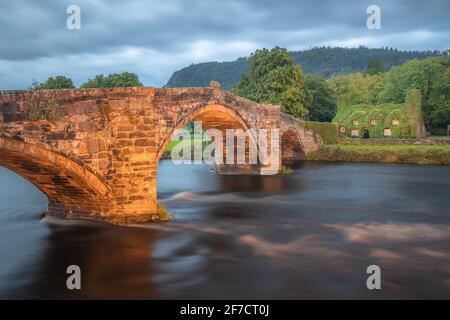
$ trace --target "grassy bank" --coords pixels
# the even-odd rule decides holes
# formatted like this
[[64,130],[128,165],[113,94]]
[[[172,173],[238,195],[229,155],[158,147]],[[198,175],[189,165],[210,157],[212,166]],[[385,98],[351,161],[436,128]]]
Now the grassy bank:
[[[176,141],[178,140],[171,141],[166,148],[162,156],[162,159],[170,159],[171,157],[171,153],[174,147],[177,146],[184,149],[185,148],[189,145],[191,146],[191,155],[195,154],[194,153],[193,151],[194,143],[200,141],[200,143],[203,139],[202,135],[198,135],[194,136],[193,134],[192,139],[188,140]],[[203,148],[211,141],[203,141]]]
[[387,163],[401,163],[424,164],[450,164],[450,145],[367,145],[334,144],[330,145],[324,145],[317,151],[308,155],[306,160],[327,161],[350,162],[364,162]]

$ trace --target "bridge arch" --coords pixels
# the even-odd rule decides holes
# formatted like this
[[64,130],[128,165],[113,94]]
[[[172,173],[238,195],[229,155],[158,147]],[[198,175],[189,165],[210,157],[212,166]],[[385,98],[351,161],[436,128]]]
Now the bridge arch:
[[231,108],[221,104],[208,104],[197,107],[186,114],[181,115],[175,122],[176,123],[172,130],[162,139],[163,141],[157,155],[157,161],[159,161],[170,142],[175,131],[184,127],[191,121],[201,121],[203,130],[206,130],[212,128],[224,131],[227,129],[241,129],[245,131],[250,128],[245,119]]
[[10,138],[0,137],[0,165],[5,167],[26,179],[47,196],[49,213],[56,216],[90,219],[98,218],[108,211],[110,194],[110,189],[102,179],[83,165],[55,150],[35,144]]
[[302,139],[301,139],[297,129],[295,127],[289,126],[281,132],[281,142],[280,140],[281,148],[281,155],[282,161],[303,160],[305,155],[304,147],[302,143]]

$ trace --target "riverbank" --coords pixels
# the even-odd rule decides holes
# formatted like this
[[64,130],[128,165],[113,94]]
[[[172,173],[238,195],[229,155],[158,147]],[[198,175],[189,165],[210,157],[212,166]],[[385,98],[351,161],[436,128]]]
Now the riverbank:
[[166,148],[161,158],[162,159],[171,159],[171,155],[172,151],[175,146],[178,146],[179,150],[187,150],[187,148],[191,147],[191,159],[193,155],[193,148],[195,143],[202,143],[204,148],[206,146],[209,141],[203,141],[203,136],[201,135],[196,135],[192,134],[190,140],[180,140],[182,141],[176,140],[170,141],[170,142]]
[[307,155],[306,160],[321,161],[346,162],[390,163],[421,164],[431,164],[450,165],[450,145],[428,145],[388,144],[347,144],[336,144],[324,145],[317,151]]
[[[339,139],[338,143],[330,144],[325,144],[317,151],[307,155],[305,160],[318,161],[343,162],[392,163],[419,164],[429,164],[450,165],[450,145],[446,139],[438,139],[425,141],[387,140],[382,140],[378,141],[374,139],[366,140]],[[177,142],[179,141],[175,141],[171,142],[163,155],[162,159],[170,159],[172,148],[179,144],[193,145],[195,140]],[[178,146],[183,148],[183,145]]]

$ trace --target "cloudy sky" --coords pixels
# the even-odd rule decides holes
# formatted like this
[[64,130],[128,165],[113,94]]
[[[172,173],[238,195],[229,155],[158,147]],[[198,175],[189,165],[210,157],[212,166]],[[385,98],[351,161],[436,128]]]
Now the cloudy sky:
[[[72,78],[77,86],[97,74],[128,71],[137,73],[145,86],[163,86],[174,71],[193,63],[209,61],[226,61],[249,55],[255,49],[277,45],[295,50],[324,45],[352,47],[362,45],[373,47],[389,46],[404,49],[448,49],[450,45],[450,1],[446,0],[279,0],[62,0],[23,0],[7,1],[1,0],[0,5],[0,89],[20,89],[30,86],[32,79],[43,81],[51,75],[65,75]],[[366,27],[367,7],[373,3],[381,8],[381,30],[370,30]],[[67,30],[67,7],[72,4],[78,5],[81,10],[81,30]]]

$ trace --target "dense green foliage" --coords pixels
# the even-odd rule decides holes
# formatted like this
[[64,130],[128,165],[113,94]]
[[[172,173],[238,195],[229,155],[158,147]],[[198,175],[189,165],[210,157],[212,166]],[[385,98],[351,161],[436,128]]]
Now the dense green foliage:
[[384,72],[384,68],[382,62],[377,58],[374,58],[370,59],[367,65],[366,72],[366,74],[370,75],[374,75],[379,74]]
[[412,88],[416,88],[420,90],[422,94],[422,103],[425,123],[428,129],[433,132],[445,130],[447,124],[450,123],[450,87],[449,64],[448,58],[438,57],[432,57],[421,61],[417,60],[411,60],[400,66],[392,68],[385,76],[385,84],[383,89],[379,95],[379,102],[400,102],[404,99],[406,91]]
[[301,126],[310,129],[315,133],[313,134],[320,136],[322,139],[323,143],[328,144],[333,144],[337,142],[338,136],[338,128],[336,123],[324,122],[304,121],[300,121]]
[[317,151],[306,156],[307,160],[328,161],[353,162],[397,163],[432,164],[450,164],[450,145],[349,145],[342,145],[324,145]]
[[270,50],[266,49],[258,50],[252,54],[249,60],[250,71],[248,76],[242,75],[239,83],[234,86],[231,91],[238,95],[260,103],[267,103],[281,106],[283,112],[299,118],[303,118],[307,114],[307,110],[305,106],[307,94],[303,83],[304,81],[303,72],[299,64],[295,64],[293,59],[286,49],[276,47]]
[[64,76],[57,76],[53,77],[49,77],[45,82],[41,83],[39,83],[35,80],[32,81],[32,85],[31,89],[33,90],[48,89],[71,89],[75,88],[75,87],[71,79]]
[[[384,138],[384,129],[388,127],[391,131],[391,137],[396,138],[409,138],[416,137],[418,128],[421,124],[422,115],[421,104],[421,94],[419,90],[415,89],[410,89],[404,103],[389,103],[376,105],[366,104],[357,104],[353,105],[339,104],[339,110],[333,121],[337,123],[339,127],[345,127],[345,133],[341,133],[342,136],[350,137],[352,130],[359,130],[359,137],[362,137],[364,128],[368,129],[372,138]],[[394,125],[393,122],[394,119],[398,120],[398,124]]]
[[431,57],[423,60],[412,60],[393,68],[389,71],[383,74],[372,75],[357,73],[333,77],[328,80],[332,89],[337,95],[338,105],[346,106],[358,104],[369,104],[374,105],[386,103],[402,103],[405,98],[406,92],[411,89],[419,89],[422,94],[422,107],[426,128],[433,133],[444,133],[447,123],[450,123],[450,79],[449,62],[448,58],[442,57]]
[[[386,70],[412,59],[423,59],[430,56],[443,55],[443,53],[438,51],[404,51],[391,48],[370,49],[366,47],[348,48],[317,47],[301,51],[291,52],[294,58],[295,63],[300,64],[306,74],[314,74],[329,77],[335,75],[357,72],[365,72],[369,60],[375,58],[379,59]],[[248,58],[240,58],[232,62],[213,62],[194,64],[175,72],[169,80],[166,86],[171,87],[208,86],[211,80],[216,80],[220,82],[222,87],[226,90],[230,89],[233,85],[239,81],[241,73],[248,74],[249,69],[247,64]]]
[[316,76],[312,75],[305,75],[304,86],[307,93],[307,98],[305,103],[308,111],[308,117],[310,121],[330,122],[336,114],[337,110],[337,104],[334,92],[333,91],[330,86],[323,77]]
[[103,74],[97,75],[94,79],[90,79],[79,87],[83,88],[101,88],[124,87],[139,87],[143,86],[136,74],[127,72],[124,72],[119,74],[114,73],[107,76],[103,76]]
[[375,104],[379,102],[378,96],[384,85],[383,77],[380,75],[365,75],[359,72],[346,75],[336,76],[327,80],[331,88],[335,93],[337,97],[338,105],[370,104]]

